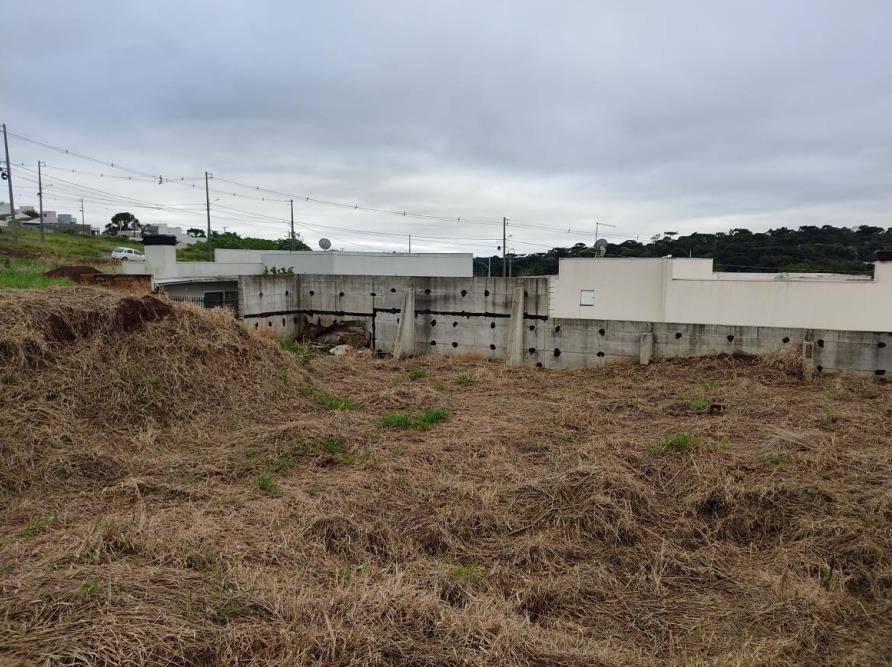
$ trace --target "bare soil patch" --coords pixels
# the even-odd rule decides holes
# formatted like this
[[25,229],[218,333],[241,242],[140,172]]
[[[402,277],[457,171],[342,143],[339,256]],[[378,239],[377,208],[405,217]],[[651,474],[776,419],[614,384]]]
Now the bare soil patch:
[[[868,378],[823,377],[809,383],[780,361],[726,357],[556,373],[432,357],[400,363],[363,354],[318,358],[306,366],[274,344],[245,333],[226,311],[205,311],[84,288],[0,294],[0,659],[32,664],[572,665],[755,664],[886,664],[892,644],[892,388]],[[446,409],[451,417],[426,428],[387,428],[383,416]],[[716,402],[725,407],[718,415],[703,408]]]

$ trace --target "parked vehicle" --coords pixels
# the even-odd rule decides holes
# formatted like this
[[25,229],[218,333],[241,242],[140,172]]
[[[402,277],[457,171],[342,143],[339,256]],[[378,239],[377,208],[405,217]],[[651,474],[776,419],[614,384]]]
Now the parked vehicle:
[[132,248],[122,247],[116,247],[111,254],[112,259],[118,259],[124,261],[145,261],[145,255],[140,251]]

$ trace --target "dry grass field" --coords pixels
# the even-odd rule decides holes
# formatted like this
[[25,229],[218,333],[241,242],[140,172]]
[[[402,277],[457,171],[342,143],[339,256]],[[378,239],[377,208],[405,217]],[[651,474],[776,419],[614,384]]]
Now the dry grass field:
[[887,664],[892,651],[892,387],[869,378],[820,377],[806,384],[791,362],[726,357],[559,372],[430,357],[400,363],[359,353],[309,360],[244,332],[230,316],[82,288],[0,293],[0,664],[17,665],[618,665]]

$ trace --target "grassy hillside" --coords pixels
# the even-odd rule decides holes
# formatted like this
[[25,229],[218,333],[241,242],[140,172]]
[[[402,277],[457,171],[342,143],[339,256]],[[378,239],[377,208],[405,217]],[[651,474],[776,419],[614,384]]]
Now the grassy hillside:
[[0,288],[40,288],[52,286],[65,286],[73,284],[69,279],[48,279],[42,274],[57,267],[74,264],[88,264],[107,273],[119,270],[119,263],[106,257],[115,247],[124,246],[141,249],[142,245],[130,240],[102,237],[94,237],[48,232],[42,241],[38,231],[19,229],[16,243],[11,229],[3,228],[0,232]]

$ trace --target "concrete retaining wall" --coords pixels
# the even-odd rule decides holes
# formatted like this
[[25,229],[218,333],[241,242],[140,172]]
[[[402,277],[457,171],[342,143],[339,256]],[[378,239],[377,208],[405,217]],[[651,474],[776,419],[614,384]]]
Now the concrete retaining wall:
[[[243,276],[239,283],[240,310],[248,328],[270,336],[297,335],[305,318],[324,324],[346,320],[363,320],[372,335],[372,347],[387,354],[393,351],[407,290],[414,290],[414,354],[432,353],[502,360],[510,358],[508,346],[513,343],[520,363],[543,368],[574,368],[598,366],[613,361],[661,359],[727,353],[763,354],[790,351],[799,354],[805,342],[813,343],[815,369],[820,372],[848,371],[876,375],[892,374],[892,332],[867,332],[815,329],[558,318],[549,317],[549,284],[546,278],[418,278],[371,276],[298,275],[294,276]],[[517,286],[523,300],[512,323],[512,300]]]

